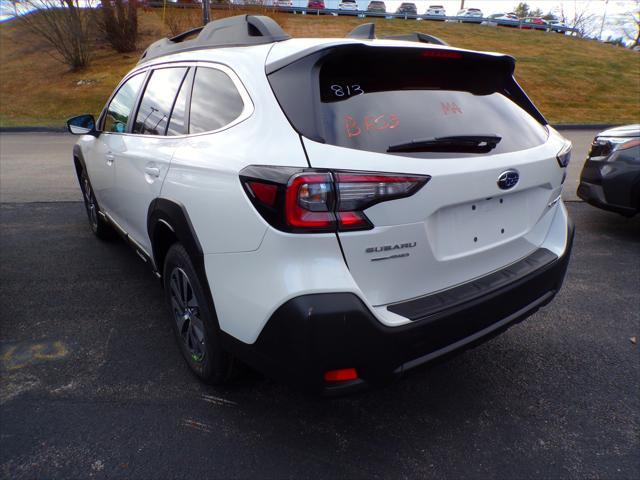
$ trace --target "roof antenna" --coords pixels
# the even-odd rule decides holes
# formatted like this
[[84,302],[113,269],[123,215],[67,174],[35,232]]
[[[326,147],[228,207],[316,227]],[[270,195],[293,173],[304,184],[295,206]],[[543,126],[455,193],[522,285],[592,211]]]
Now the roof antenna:
[[202,0],[203,18],[203,25],[207,25],[210,21],[210,0]]
[[376,38],[375,33],[375,23],[365,23],[367,24],[362,24],[358,26],[346,35],[346,38],[361,39],[367,39],[371,40]]

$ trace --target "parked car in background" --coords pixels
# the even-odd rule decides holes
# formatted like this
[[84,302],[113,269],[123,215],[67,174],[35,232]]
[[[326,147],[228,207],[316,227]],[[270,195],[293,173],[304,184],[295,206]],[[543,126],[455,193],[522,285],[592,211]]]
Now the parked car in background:
[[[489,19],[494,20],[506,21],[515,22],[519,22],[520,18],[514,13],[496,13],[488,16]],[[506,26],[512,26],[508,24],[507,24]]]
[[342,0],[338,5],[338,9],[344,11],[356,11],[358,10],[358,6],[356,0]]
[[602,209],[619,213],[626,216],[632,216],[640,212],[640,124],[634,124],[615,128],[603,131],[595,137],[581,174],[580,182],[577,192],[578,196],[588,203]]
[[275,0],[274,3],[275,6],[280,7],[293,7],[293,0]]
[[425,15],[427,17],[442,17],[446,16],[446,11],[444,7],[440,5],[432,5],[427,8]]
[[372,0],[367,7],[367,11],[370,12],[381,13],[385,13],[386,11],[386,6],[384,2],[382,1],[376,0]]
[[460,17],[464,17],[464,20],[459,20],[462,22],[480,22],[483,15],[481,10],[476,8],[465,8],[458,11],[457,16]]
[[396,14],[415,15],[417,15],[417,8],[415,4],[413,3],[408,2],[404,2],[396,9]]
[[547,26],[547,22],[543,18],[539,17],[527,17],[523,19],[521,23],[520,28],[525,29],[540,29],[545,30]]
[[309,0],[307,7],[309,9],[314,9],[321,10],[325,9],[325,5],[323,0]]
[[[567,28],[568,26],[560,20],[553,19],[551,20],[547,20],[547,23],[550,28],[548,29],[551,31],[564,34],[566,31],[562,29],[563,28]],[[557,28],[559,27],[563,27],[561,28]]]

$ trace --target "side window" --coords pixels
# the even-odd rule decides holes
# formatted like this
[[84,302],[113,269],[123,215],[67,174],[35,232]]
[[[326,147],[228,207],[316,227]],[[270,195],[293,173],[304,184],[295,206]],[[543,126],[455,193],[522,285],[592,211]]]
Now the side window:
[[187,116],[189,95],[191,90],[195,69],[191,69],[182,83],[178,96],[174,105],[166,135],[183,135],[188,133]]
[[125,132],[128,120],[134,107],[135,101],[142,84],[145,77],[145,73],[139,73],[126,81],[120,88],[110,103],[106,113],[103,127],[103,131],[121,133]]
[[133,133],[153,135],[164,135],[175,99],[188,67],[181,67],[179,68],[162,68],[153,71],[147,84],[139,107],[133,129]]
[[230,123],[240,115],[244,106],[243,101],[232,80],[227,74],[217,69],[199,67],[196,71],[191,102],[189,125],[189,133],[200,133],[219,129]]

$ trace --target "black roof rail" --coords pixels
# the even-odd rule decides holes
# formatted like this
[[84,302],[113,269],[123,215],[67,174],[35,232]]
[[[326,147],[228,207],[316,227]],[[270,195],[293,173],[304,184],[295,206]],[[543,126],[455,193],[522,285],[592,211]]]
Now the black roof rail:
[[347,34],[345,38],[362,39],[369,39],[371,40],[376,38],[375,33],[375,23],[365,23],[367,24],[362,24],[356,27]]
[[417,32],[412,32],[414,33],[400,35],[388,36],[382,38],[390,40],[399,40],[426,43],[449,46],[449,44],[435,36]]
[[[162,56],[187,51],[220,47],[259,45],[287,40],[291,38],[274,20],[269,17],[260,15],[241,15],[213,21],[202,27],[195,28],[170,38],[163,38],[153,43],[145,50],[138,63]],[[184,39],[197,34],[196,38],[189,40]]]
[[187,31],[181,33],[168,39],[172,42],[181,42],[186,38],[193,35],[200,33],[203,30],[204,26],[200,26],[202,27],[197,27]]

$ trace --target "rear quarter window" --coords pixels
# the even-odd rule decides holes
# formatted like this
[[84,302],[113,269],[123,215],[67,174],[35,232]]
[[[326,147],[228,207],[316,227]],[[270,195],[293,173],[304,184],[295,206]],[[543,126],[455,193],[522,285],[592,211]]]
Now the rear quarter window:
[[216,68],[198,67],[196,71],[191,100],[189,127],[190,134],[214,131],[224,127],[238,118],[244,109],[244,104],[241,96],[231,78],[224,72]]

